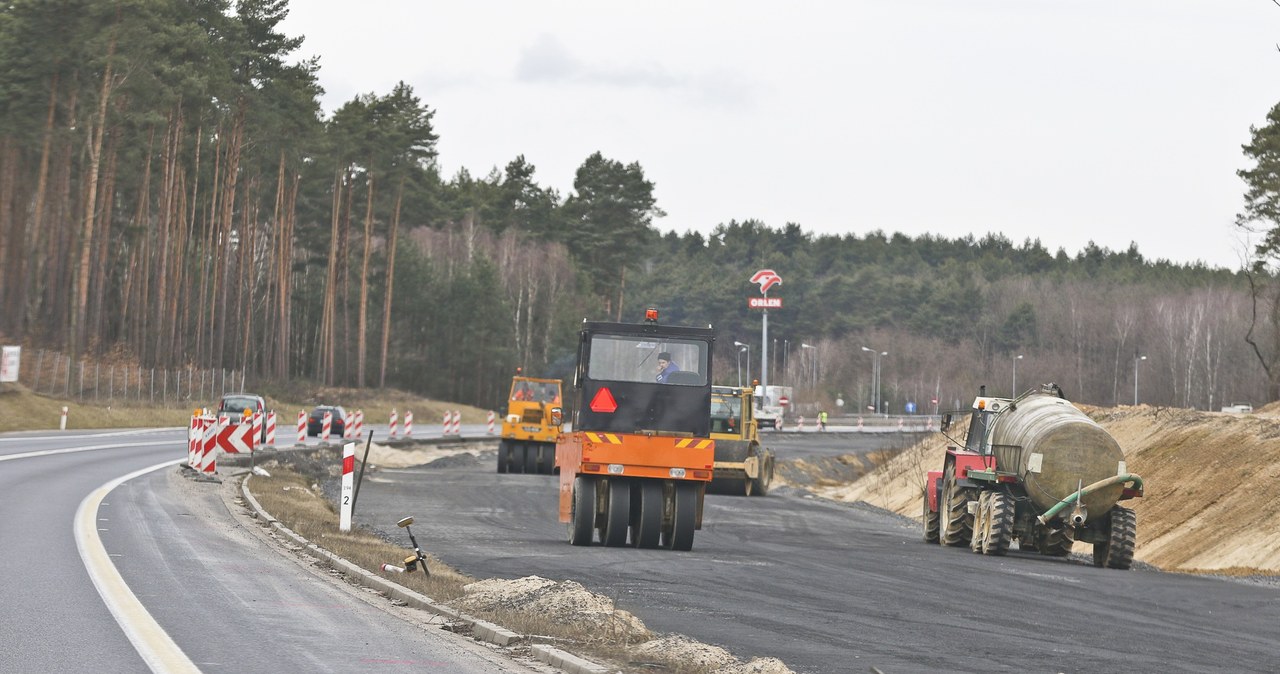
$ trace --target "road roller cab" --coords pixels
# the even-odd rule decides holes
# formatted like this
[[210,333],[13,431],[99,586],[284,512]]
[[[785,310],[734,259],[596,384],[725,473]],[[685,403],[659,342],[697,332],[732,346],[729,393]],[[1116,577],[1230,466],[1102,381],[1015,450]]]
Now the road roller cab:
[[584,322],[580,335],[577,364],[572,391],[572,432],[559,435],[555,462],[560,472],[559,519],[568,524],[569,543],[589,546],[596,534],[603,545],[691,549],[694,531],[700,527],[705,487],[713,475],[715,443],[709,438],[713,329],[659,325],[657,311],[649,309],[644,323]]

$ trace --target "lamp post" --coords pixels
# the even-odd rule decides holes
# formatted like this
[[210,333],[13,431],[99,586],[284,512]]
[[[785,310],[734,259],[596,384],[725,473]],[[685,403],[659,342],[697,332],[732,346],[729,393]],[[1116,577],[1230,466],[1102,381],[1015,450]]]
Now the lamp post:
[[[751,365],[750,344],[735,341],[734,345],[739,348],[739,354],[745,351],[746,352],[747,366],[747,376],[746,380],[749,386],[752,380],[751,375]],[[741,387],[741,371],[739,374],[739,387]]]
[[783,339],[784,346],[783,349],[782,374],[781,379],[786,381],[790,385],[791,380],[789,376],[788,366],[789,352],[789,339]]
[[811,389],[813,393],[815,404],[817,403],[816,385],[817,373],[817,354],[816,347],[802,342],[801,346],[802,350],[812,350],[813,352],[811,363]]
[[1017,398],[1016,372],[1017,374],[1017,361],[1023,359],[1024,355],[1017,355],[1013,360],[1012,390],[1012,396],[1010,397]]
[[1134,364],[1134,405],[1138,405],[1138,383],[1139,371],[1138,366],[1141,361],[1147,360],[1147,356],[1143,355],[1135,355]]
[[880,357],[888,355],[888,351],[878,351],[862,345],[861,350],[871,353],[873,356],[873,364],[872,375],[873,401],[876,414],[879,414],[881,410],[881,376]]

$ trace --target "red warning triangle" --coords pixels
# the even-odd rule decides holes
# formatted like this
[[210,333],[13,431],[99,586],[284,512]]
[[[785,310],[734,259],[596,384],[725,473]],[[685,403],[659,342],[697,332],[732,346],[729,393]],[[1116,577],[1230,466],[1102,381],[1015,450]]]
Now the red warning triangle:
[[617,404],[608,387],[601,387],[591,401],[589,407],[593,412],[600,413],[611,413],[615,412],[617,408]]

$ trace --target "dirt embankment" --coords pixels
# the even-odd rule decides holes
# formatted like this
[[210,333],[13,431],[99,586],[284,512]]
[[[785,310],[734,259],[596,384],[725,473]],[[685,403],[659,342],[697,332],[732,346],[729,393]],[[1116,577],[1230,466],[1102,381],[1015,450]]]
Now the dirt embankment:
[[[1137,559],[1168,571],[1245,575],[1280,575],[1280,498],[1276,497],[1280,476],[1280,409],[1265,408],[1253,414],[1241,415],[1145,406],[1113,408],[1082,408],[1122,445],[1129,470],[1143,477],[1146,497],[1125,502],[1138,513]],[[941,434],[936,434],[907,449],[852,484],[812,488],[819,495],[841,501],[863,501],[911,517],[920,518],[926,470],[939,468],[948,440]],[[1090,546],[1077,543],[1077,552],[1087,552]]]

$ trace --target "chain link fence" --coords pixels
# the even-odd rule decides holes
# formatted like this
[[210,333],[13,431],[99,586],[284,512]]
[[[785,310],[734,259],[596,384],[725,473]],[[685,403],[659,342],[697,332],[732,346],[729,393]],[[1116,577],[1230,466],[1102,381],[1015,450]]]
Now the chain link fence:
[[18,380],[34,393],[75,399],[82,402],[134,402],[152,404],[182,403],[206,405],[228,392],[245,390],[245,372],[225,369],[170,368],[146,368],[81,360],[73,363],[70,357],[56,351],[41,350],[31,353],[24,351]]

